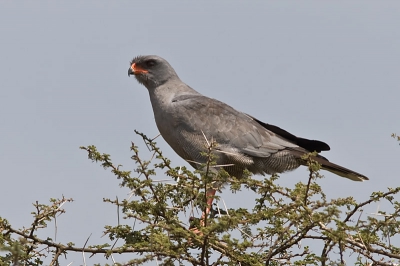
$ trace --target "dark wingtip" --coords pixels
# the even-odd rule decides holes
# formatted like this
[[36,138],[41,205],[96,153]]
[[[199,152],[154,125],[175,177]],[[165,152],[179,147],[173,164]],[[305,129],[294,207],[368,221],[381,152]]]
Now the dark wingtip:
[[321,141],[315,140],[311,140],[303,138],[300,138],[290,133],[289,132],[278,127],[270,124],[265,123],[251,116],[249,116],[253,119],[258,123],[265,128],[286,139],[311,152],[315,151],[317,152],[326,151],[330,150],[330,149],[329,145]]
[[317,151],[318,153],[322,151],[329,151],[330,149],[329,145],[321,141],[315,140],[310,140],[302,138],[298,138],[298,136],[296,141],[299,146],[304,148],[310,151]]

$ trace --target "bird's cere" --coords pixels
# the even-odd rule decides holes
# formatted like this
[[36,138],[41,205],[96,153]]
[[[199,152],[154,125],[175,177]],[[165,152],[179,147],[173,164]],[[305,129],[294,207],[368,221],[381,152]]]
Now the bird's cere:
[[137,74],[141,74],[148,73],[148,71],[136,65],[136,63],[134,63],[131,65],[131,69],[132,71],[135,75]]

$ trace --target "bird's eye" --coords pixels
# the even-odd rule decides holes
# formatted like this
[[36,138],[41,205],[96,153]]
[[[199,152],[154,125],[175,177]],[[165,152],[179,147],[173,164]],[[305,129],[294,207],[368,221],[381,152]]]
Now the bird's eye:
[[150,60],[146,61],[146,63],[147,67],[151,67],[155,65],[156,65],[156,61],[152,60]]

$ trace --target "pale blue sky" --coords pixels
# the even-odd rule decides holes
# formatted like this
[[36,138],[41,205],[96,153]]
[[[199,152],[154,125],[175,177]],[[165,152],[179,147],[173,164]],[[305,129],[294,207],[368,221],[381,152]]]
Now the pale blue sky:
[[[158,135],[146,89],[127,75],[130,59],[141,54],[157,54],[167,59],[186,83],[203,94],[225,102],[268,123],[277,125],[298,136],[326,141],[332,150],[322,154],[330,160],[370,177],[369,182],[357,183],[324,172],[326,178],[320,182],[329,197],[352,195],[359,200],[366,199],[372,191],[399,186],[400,148],[390,136],[392,132],[400,133],[399,119],[400,113],[400,1],[218,1],[97,1],[1,1],[0,6],[0,93],[1,130],[0,149],[1,183],[0,214],[16,226],[30,226],[31,203],[37,200],[44,203],[51,197],[72,197],[76,201],[65,206],[67,213],[58,219],[58,242],[73,242],[82,247],[89,234],[93,234],[89,244],[96,244],[102,234],[103,224],[116,224],[115,208],[101,202],[104,197],[125,197],[128,191],[119,189],[117,179],[97,165],[91,163],[79,146],[94,144],[103,152],[111,154],[116,163],[122,163],[128,169],[133,168],[129,151],[130,141],[141,142],[132,130],[136,129],[150,136]],[[301,168],[291,173],[283,174],[280,183],[289,186],[306,178],[306,168]],[[165,154],[177,164],[188,165],[160,138],[159,143]],[[225,190],[223,197],[231,207],[239,206],[246,193],[233,195]],[[65,263],[82,264],[81,255],[69,256]],[[89,260],[89,264],[106,261],[98,256]]]

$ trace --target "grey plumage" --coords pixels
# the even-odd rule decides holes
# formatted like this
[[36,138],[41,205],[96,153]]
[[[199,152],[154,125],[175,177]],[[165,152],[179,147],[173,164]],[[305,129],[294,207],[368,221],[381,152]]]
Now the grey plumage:
[[[222,102],[202,95],[181,81],[175,71],[166,60],[158,56],[141,56],[134,58],[128,71],[129,75],[134,74],[139,83],[143,84],[148,90],[157,126],[162,136],[178,155],[189,162],[194,167],[198,167],[198,164],[193,162],[204,163],[206,158],[202,156],[201,152],[206,150],[206,139],[217,141],[217,165],[233,165],[224,167],[228,173],[239,178],[243,175],[243,171],[246,169],[255,174],[273,174],[293,170],[306,163],[300,157],[311,151],[319,152],[330,149],[327,144],[319,141],[299,138],[278,127],[264,123],[247,114],[238,111]],[[323,169],[355,181],[369,180],[366,176],[332,163],[319,155],[313,158],[320,163]]]

